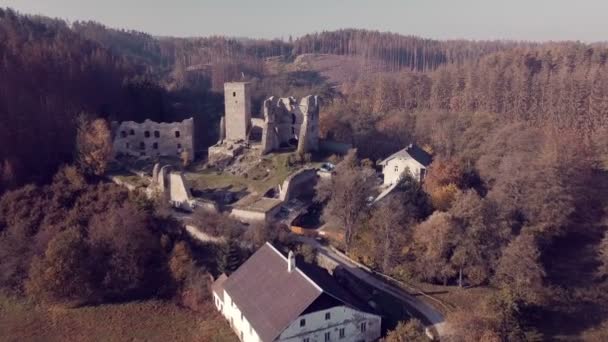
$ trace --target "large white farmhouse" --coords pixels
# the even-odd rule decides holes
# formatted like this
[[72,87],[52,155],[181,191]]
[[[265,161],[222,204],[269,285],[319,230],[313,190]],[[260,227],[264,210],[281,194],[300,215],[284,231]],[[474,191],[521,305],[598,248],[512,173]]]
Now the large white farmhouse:
[[430,165],[432,160],[431,155],[414,144],[410,144],[405,148],[397,152],[380,162],[383,168],[384,181],[384,185],[389,186],[398,183],[402,176],[407,169],[412,176],[419,181],[423,180],[426,174],[426,168]]
[[309,265],[298,268],[292,252],[286,257],[270,244],[266,243],[229,277],[222,275],[213,283],[212,290],[216,307],[226,318],[242,342],[269,342],[273,341],[306,342],[350,341],[357,342],[376,341],[381,335],[381,317],[371,312],[373,310],[357,300],[337,284],[329,274]]

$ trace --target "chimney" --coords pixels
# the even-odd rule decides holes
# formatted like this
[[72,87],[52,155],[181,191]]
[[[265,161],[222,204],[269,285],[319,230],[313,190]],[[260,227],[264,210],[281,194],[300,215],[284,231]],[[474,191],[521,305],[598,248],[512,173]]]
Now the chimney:
[[294,270],[295,270],[296,265],[295,262],[295,257],[293,252],[289,250],[287,262],[288,264],[288,272],[290,273]]

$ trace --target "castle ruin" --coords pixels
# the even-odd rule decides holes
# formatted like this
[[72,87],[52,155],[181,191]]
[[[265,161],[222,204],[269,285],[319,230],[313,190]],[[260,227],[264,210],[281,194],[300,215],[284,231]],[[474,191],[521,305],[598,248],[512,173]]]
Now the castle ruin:
[[154,157],[163,156],[169,156],[180,157],[184,151],[190,160],[194,158],[194,121],[192,117],[181,122],[167,123],[160,123],[152,121],[148,119],[142,123],[138,123],[133,121],[117,122],[112,122],[113,144],[113,150],[116,155],[121,154],[135,156],[150,156]]
[[299,100],[293,97],[284,98],[270,97],[263,102],[263,118],[252,118],[251,111],[251,85],[247,82],[232,82],[225,84],[225,114],[220,123],[220,139],[217,144],[209,149],[209,157],[220,155],[234,156],[240,153],[246,146],[259,144],[260,154],[266,154],[284,148],[294,148],[301,154],[319,150],[319,100],[317,96],[307,96]]

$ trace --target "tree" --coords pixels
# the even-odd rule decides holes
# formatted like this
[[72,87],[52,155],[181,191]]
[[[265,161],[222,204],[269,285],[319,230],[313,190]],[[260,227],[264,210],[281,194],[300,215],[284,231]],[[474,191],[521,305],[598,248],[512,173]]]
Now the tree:
[[59,302],[80,302],[88,300],[92,294],[91,287],[92,276],[89,263],[90,257],[86,241],[76,229],[69,229],[57,235],[51,240],[43,257],[37,258],[32,262],[26,287],[27,294],[44,301]]
[[80,167],[84,173],[99,176],[104,174],[106,170],[112,154],[112,143],[110,130],[107,121],[103,119],[96,119],[92,120],[88,118],[88,115],[83,113],[77,119],[77,135],[76,139],[77,143],[77,160]]
[[453,264],[451,259],[456,245],[458,244],[459,236],[458,228],[450,214],[441,212],[436,212],[425,221],[416,226],[414,230],[413,238],[416,249],[415,253],[417,257],[417,266],[418,270],[424,279],[431,280],[441,280],[445,286],[449,279],[453,277],[456,273],[455,265]]
[[424,327],[421,322],[417,319],[411,319],[406,322],[401,321],[393,330],[389,331],[386,337],[383,341],[386,342],[426,342],[430,340],[425,333]]
[[597,272],[598,276],[602,278],[608,277],[608,231],[605,232],[598,249],[598,258],[600,262],[600,265]]
[[367,214],[369,206],[368,197],[374,184],[375,174],[372,169],[360,167],[357,159],[355,150],[350,150],[341,163],[336,168],[336,174],[327,180],[323,180],[318,183],[316,189],[316,200],[320,202],[327,202],[323,212],[323,216],[326,222],[332,222],[345,231],[344,240],[347,253],[351,247],[358,226],[361,220]]
[[189,276],[193,272],[195,267],[191,251],[186,242],[182,241],[176,243],[171,253],[169,260],[169,268],[171,272],[173,278],[178,284],[182,284]]
[[372,239],[374,244],[370,250],[374,255],[375,262],[384,273],[390,273],[397,261],[402,247],[406,238],[405,225],[407,221],[406,212],[402,206],[397,196],[391,196],[385,199],[373,210],[370,218],[367,224],[371,233],[368,239]]
[[526,303],[537,303],[540,299],[540,295],[543,288],[543,280],[545,272],[540,262],[540,253],[535,238],[531,233],[523,232],[504,249],[497,268],[495,276],[496,283],[501,287],[507,289],[513,293],[516,298]]
[[217,261],[218,271],[225,274],[229,275],[237,269],[241,264],[243,260],[241,251],[238,245],[238,242],[233,239],[229,239],[226,243],[221,244],[220,248],[217,254],[218,259]]
[[106,299],[120,299],[128,297],[145,297],[155,294],[166,282],[168,275],[166,271],[166,256],[160,243],[160,237],[150,231],[151,227],[150,217],[144,212],[140,211],[132,204],[127,203],[120,207],[111,208],[108,212],[93,216],[89,225],[89,238],[95,259],[95,274],[100,291]]
[[453,159],[439,159],[434,161],[429,168],[428,173],[424,181],[424,189],[429,195],[434,208],[445,211],[449,208],[454,200],[462,182],[463,174],[464,173],[459,163]]

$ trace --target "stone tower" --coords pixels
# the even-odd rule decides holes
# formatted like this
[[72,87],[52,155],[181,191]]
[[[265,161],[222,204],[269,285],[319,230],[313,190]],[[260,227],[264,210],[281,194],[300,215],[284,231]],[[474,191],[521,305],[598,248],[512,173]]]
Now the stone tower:
[[226,140],[234,141],[239,140],[246,140],[251,124],[251,112],[250,83],[246,82],[231,82],[224,85],[225,97],[225,136]]

